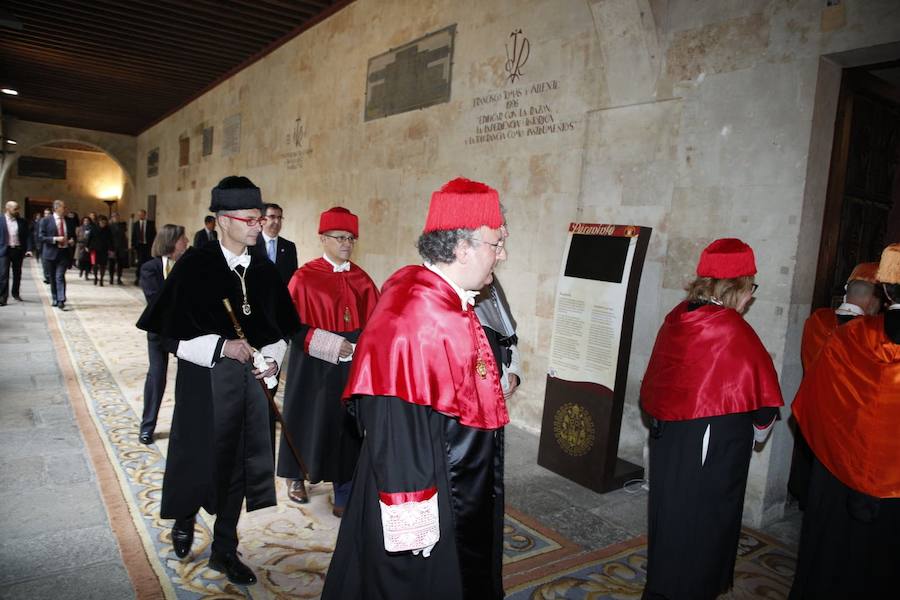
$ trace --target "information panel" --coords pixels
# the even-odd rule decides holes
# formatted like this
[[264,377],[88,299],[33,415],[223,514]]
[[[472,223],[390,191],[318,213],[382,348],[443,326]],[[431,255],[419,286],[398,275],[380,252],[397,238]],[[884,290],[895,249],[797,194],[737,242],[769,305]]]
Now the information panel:
[[626,225],[570,223],[557,289],[538,463],[589,488],[603,492],[617,488],[626,480],[643,476],[642,468],[617,458],[619,435],[625,394],[635,307],[643,263],[652,229],[646,227]]

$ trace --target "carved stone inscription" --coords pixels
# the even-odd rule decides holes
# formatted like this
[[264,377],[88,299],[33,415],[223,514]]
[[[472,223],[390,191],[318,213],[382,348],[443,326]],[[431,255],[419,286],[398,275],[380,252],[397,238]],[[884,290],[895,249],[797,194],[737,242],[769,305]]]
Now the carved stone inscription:
[[520,139],[551,134],[558,134],[574,131],[574,121],[560,118],[554,111],[551,97],[562,88],[559,80],[551,80],[508,89],[501,89],[473,98],[472,107],[475,111],[475,131],[465,140],[467,145],[498,141]]

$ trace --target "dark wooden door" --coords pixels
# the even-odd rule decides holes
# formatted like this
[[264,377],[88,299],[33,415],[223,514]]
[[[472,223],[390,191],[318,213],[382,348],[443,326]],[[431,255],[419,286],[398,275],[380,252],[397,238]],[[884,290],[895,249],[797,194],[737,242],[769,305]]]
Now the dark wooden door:
[[885,245],[896,240],[888,239],[888,225],[897,213],[892,214],[895,202],[895,181],[900,153],[900,90],[860,69],[844,70],[835,126],[835,134],[813,303],[813,308],[838,305],[844,293],[844,283],[855,265],[861,262],[877,262]]

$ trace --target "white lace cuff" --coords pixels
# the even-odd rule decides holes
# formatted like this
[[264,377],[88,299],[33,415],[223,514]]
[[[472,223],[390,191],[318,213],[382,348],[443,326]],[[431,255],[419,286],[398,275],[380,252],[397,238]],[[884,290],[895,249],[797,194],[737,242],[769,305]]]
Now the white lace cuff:
[[333,364],[337,364],[339,360],[340,350],[342,344],[345,338],[341,336],[322,329],[315,329],[310,339],[308,346],[308,353],[315,358],[320,359]]
[[440,530],[436,489],[434,493],[428,500],[404,502],[399,504],[387,504],[381,499],[380,504],[385,550],[389,552],[398,552],[422,549],[436,544],[440,537]]

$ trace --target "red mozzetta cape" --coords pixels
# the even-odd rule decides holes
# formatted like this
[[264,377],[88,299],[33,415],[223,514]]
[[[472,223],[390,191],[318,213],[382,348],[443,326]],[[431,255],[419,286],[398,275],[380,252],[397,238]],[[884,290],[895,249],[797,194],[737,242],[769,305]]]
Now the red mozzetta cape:
[[737,311],[713,305],[703,306],[693,311],[687,311],[687,302],[682,302],[667,315],[658,335],[641,388],[642,407],[647,413],[660,420],[676,421],[747,412],[763,407],[775,407],[784,405],[773,363],[756,333]]
[[[336,333],[349,332],[363,328],[374,310],[378,297],[378,290],[369,276],[355,264],[347,271],[335,273],[332,265],[323,258],[319,258],[306,263],[295,272],[288,285],[288,290],[302,322],[312,328],[324,329]],[[310,329],[307,338],[307,343],[314,330]]]
[[[509,419],[492,350],[473,310],[461,310],[460,298],[450,285],[435,273],[422,266],[407,266],[394,273],[383,285],[381,298],[357,345],[344,398],[360,395],[378,395],[399,397],[409,403],[428,406],[436,411],[458,418],[461,424],[482,429],[497,429],[506,425]],[[484,365],[483,376],[478,373],[478,364]]]
[[900,497],[900,363],[900,345],[893,344],[884,334],[884,316],[859,317],[837,329],[805,376],[792,406],[793,413],[805,438],[816,456],[831,473],[846,485],[858,491],[877,497]]
[[805,323],[801,343],[801,361],[805,372],[811,368],[813,362],[829,338],[837,328],[839,324],[834,310],[829,308],[820,308],[812,313]]

